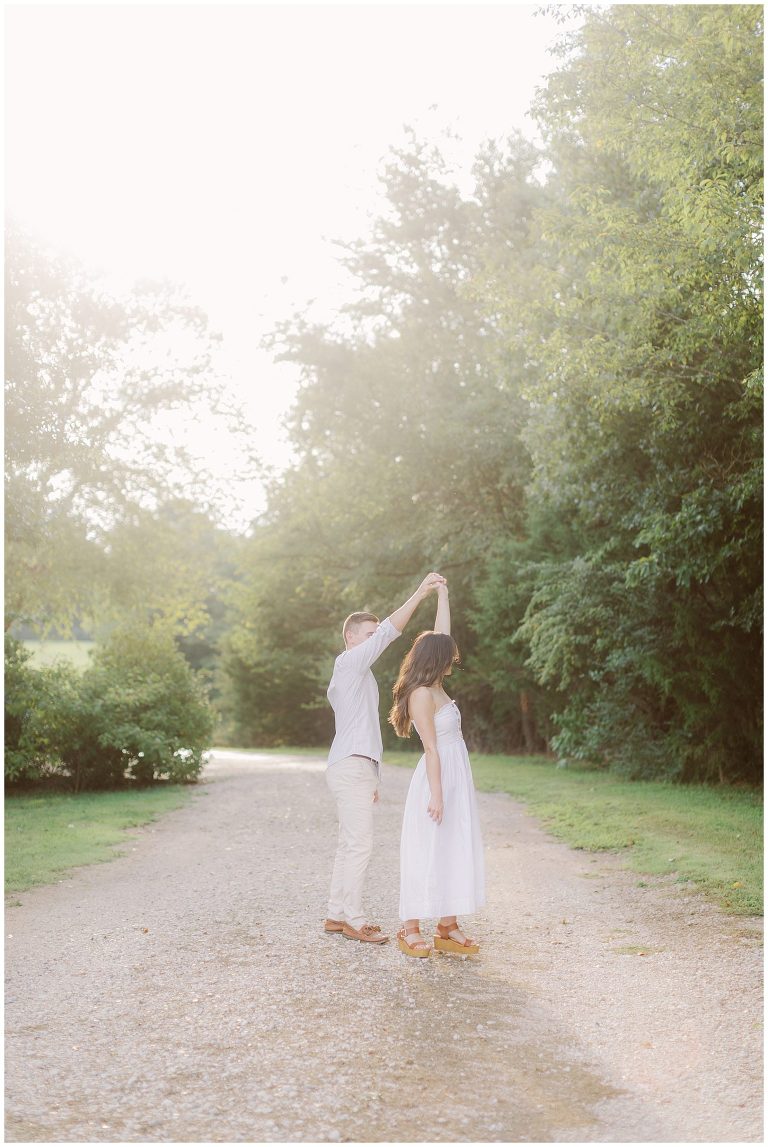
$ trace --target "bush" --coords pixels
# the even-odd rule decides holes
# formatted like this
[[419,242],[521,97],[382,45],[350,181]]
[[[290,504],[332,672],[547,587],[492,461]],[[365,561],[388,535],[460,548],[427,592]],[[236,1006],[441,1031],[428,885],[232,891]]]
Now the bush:
[[665,779],[685,782],[758,783],[758,698],[754,690],[740,688],[759,660],[755,633],[703,619],[698,595],[668,579],[648,577],[637,581],[630,576],[632,564],[593,557],[541,566],[541,579],[516,636],[527,641],[530,651],[529,665],[543,684],[556,692],[562,705],[552,719],[557,731],[550,744],[561,758],[607,767],[631,779]]
[[200,772],[213,729],[213,715],[198,680],[176,648],[171,636],[157,630],[118,631],[94,653],[92,665],[80,676],[65,664],[46,669],[30,669],[26,652],[13,638],[6,641],[6,780],[11,783],[35,783],[51,776],[64,776],[74,790],[117,787],[133,781],[144,785],[163,778],[176,783],[194,780]]
[[162,778],[177,782],[195,779],[202,768],[204,752],[212,736],[214,716],[199,682],[169,635],[154,630],[126,631],[115,633],[108,643],[95,652],[92,666],[83,677],[92,711],[101,713],[99,747],[110,761],[120,759],[128,777],[143,783]]
[[35,754],[29,738],[28,718],[33,708],[34,698],[32,683],[32,673],[26,665],[31,655],[20,642],[5,634],[5,665],[4,669],[5,689],[4,736],[5,746],[5,779],[14,780],[21,779],[30,766]]
[[38,782],[61,771],[61,762],[57,748],[67,739],[62,725],[76,695],[79,682],[77,673],[70,664],[63,663],[43,668],[32,668],[28,663],[32,654],[20,642],[6,634],[5,641],[5,778],[9,783],[26,784]]

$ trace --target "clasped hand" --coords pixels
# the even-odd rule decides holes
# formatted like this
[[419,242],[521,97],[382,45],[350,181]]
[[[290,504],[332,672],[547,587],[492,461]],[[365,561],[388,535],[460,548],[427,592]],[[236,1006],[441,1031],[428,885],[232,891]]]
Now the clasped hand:
[[447,585],[447,580],[443,576],[436,572],[432,572],[425,577],[420,586],[419,590],[423,596],[427,596],[432,590],[437,590],[441,587]]

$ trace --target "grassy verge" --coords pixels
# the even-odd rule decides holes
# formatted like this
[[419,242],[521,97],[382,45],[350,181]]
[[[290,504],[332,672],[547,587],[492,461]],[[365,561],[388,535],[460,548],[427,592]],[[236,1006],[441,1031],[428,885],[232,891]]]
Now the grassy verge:
[[[730,913],[762,915],[763,893],[762,841],[763,837],[762,801],[759,793],[701,786],[680,786],[656,782],[630,782],[607,773],[578,769],[558,769],[551,759],[472,755],[472,766],[476,787],[483,791],[502,791],[524,801],[549,832],[575,848],[590,851],[624,851],[628,866],[641,874],[674,875],[681,883],[690,881]],[[386,753],[387,763],[414,767],[419,757],[412,752]]]
[[149,823],[163,813],[180,806],[191,796],[190,786],[170,785],[166,787],[126,792],[13,796],[5,799],[5,892],[18,892],[40,884],[51,883],[72,867],[112,859],[116,854],[113,846],[124,841],[124,829]]

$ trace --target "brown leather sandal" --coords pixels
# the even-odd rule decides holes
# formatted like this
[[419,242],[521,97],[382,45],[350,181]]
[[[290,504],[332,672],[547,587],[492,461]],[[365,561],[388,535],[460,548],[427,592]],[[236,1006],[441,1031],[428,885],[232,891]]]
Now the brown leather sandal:
[[[430,952],[430,947],[419,932],[411,932],[406,936],[405,928],[401,928],[397,933],[398,946],[403,953],[409,956],[420,958],[428,957]],[[414,939],[413,943],[408,943],[408,937]]]
[[466,955],[479,953],[479,946],[474,940],[466,938],[462,941],[451,937],[451,932],[460,932],[458,924],[447,926],[438,923],[436,927],[437,931],[434,937],[435,950]]

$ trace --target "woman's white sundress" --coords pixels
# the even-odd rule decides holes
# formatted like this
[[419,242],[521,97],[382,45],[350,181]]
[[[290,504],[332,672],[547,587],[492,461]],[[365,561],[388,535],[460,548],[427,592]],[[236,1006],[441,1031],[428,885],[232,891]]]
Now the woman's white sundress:
[[435,714],[436,744],[440,760],[444,810],[442,823],[438,825],[427,813],[430,795],[425,756],[421,757],[413,775],[406,800],[401,837],[400,898],[399,914],[401,920],[472,914],[485,904],[484,856],[476,797],[469,758],[461,730],[461,717],[456,703],[452,701],[443,705]]

